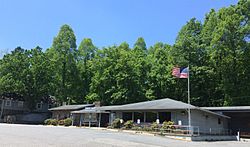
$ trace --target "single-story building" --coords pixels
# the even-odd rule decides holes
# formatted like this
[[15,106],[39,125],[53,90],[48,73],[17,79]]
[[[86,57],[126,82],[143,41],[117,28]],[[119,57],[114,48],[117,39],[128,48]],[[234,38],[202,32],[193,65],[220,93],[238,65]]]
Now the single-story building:
[[92,125],[99,126],[108,126],[111,121],[109,116],[109,112],[104,110],[99,109],[102,107],[88,107],[82,110],[74,111],[70,112],[72,113],[73,124],[76,125],[82,126],[83,125],[88,125],[90,127]]
[[176,125],[188,127],[188,108],[191,112],[191,125],[193,129],[198,129],[199,133],[213,133],[218,134],[223,132],[228,131],[228,122],[230,117],[204,109],[191,105],[182,102],[167,98],[163,99],[155,100],[122,105],[112,106],[94,107],[71,112],[74,119],[74,121],[79,121],[80,125],[87,123],[88,124],[92,123],[97,124],[104,126],[109,123],[110,124],[115,118],[119,118],[123,120],[123,121],[132,120],[136,123],[150,123],[158,121],[159,123],[163,123],[165,121],[173,121]]
[[61,119],[70,118],[71,116],[71,112],[73,111],[82,110],[88,107],[93,107],[96,105],[92,104],[82,104],[80,105],[65,105],[49,109],[52,113],[52,118],[55,119],[59,120]]

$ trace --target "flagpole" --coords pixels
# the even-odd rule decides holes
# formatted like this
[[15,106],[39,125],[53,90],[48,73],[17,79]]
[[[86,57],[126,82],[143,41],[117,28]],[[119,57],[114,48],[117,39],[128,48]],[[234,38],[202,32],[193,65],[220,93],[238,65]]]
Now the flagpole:
[[[189,131],[191,128],[191,117],[190,104],[190,69],[188,64],[188,105],[189,103],[188,110],[188,121]],[[192,134],[192,131],[189,133]]]

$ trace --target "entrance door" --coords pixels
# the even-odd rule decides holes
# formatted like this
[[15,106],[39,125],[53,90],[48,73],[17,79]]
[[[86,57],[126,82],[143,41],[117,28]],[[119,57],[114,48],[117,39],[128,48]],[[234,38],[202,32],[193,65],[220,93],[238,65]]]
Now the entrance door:
[[109,123],[109,113],[101,113],[101,122],[100,122],[102,127],[107,127]]

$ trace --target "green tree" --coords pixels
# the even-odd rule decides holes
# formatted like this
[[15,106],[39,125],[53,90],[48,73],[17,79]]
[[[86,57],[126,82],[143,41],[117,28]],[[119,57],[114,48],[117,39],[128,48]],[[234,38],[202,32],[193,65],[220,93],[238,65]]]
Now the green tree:
[[147,84],[148,86],[146,94],[147,98],[150,99],[162,98],[171,97],[175,90],[173,84],[174,84],[174,80],[171,74],[172,66],[173,68],[172,62],[172,58],[170,53],[171,51],[171,46],[160,42],[153,45],[155,46],[150,47],[148,56],[147,57],[147,61],[150,66],[150,70],[148,72],[148,77],[147,75],[148,82]]
[[1,58],[0,71],[0,88],[1,94],[8,93],[15,93],[19,95],[24,95],[26,91],[25,86],[26,75],[28,74],[28,66],[29,68],[28,56],[27,51],[21,48],[22,47],[17,47],[16,49],[9,54],[5,55],[4,56],[2,60]]
[[58,35],[54,38],[52,48],[51,48],[47,51],[51,59],[51,66],[54,72],[54,76],[53,74],[54,80],[55,96],[56,96],[62,101],[66,101],[73,100],[77,99],[78,95],[78,90],[77,86],[79,79],[79,70],[78,72],[76,61],[77,57],[76,42],[76,38],[72,29],[67,25],[63,25],[60,29]]
[[79,83],[79,89],[81,100],[84,101],[86,96],[87,96],[90,90],[90,86],[91,80],[93,76],[93,73],[91,69],[92,60],[95,56],[97,48],[97,47],[94,46],[91,39],[90,38],[86,38],[82,40],[78,49],[79,53],[78,58],[77,68],[78,67],[80,74],[80,79],[81,79]]

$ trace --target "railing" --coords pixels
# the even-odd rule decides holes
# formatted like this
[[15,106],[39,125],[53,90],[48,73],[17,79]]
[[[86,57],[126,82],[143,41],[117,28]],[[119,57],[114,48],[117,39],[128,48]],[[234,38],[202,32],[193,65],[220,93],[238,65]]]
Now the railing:
[[[227,135],[234,135],[230,129],[218,128],[212,128],[204,129],[200,129],[199,126],[192,126],[176,125],[172,125],[163,127],[160,123],[159,126],[160,127],[152,128],[149,131],[152,131],[157,134],[168,135],[177,135],[192,136],[209,135],[216,135],[220,136]],[[141,130],[145,130],[148,131],[147,128],[149,128],[149,125],[147,124],[141,124],[136,126],[141,128]]]
[[149,125],[151,124],[136,124],[137,130],[145,131],[149,131],[157,134],[166,135],[177,135],[194,136],[199,136],[200,134],[199,128],[198,126],[194,126],[188,127],[190,126],[176,125],[162,126],[162,124],[159,124],[158,127],[154,128],[151,128],[153,127]]
[[233,134],[231,130],[230,129],[218,128],[210,128],[208,129],[202,129],[200,133],[202,135],[220,135],[218,136],[225,135],[235,135],[237,134]]
[[154,129],[157,131],[155,132],[159,132],[164,135],[173,135],[171,134],[178,135],[193,136],[199,136],[200,134],[199,127],[197,126],[190,126],[192,127],[187,126],[173,125],[171,126],[170,126],[166,128],[158,128]]

